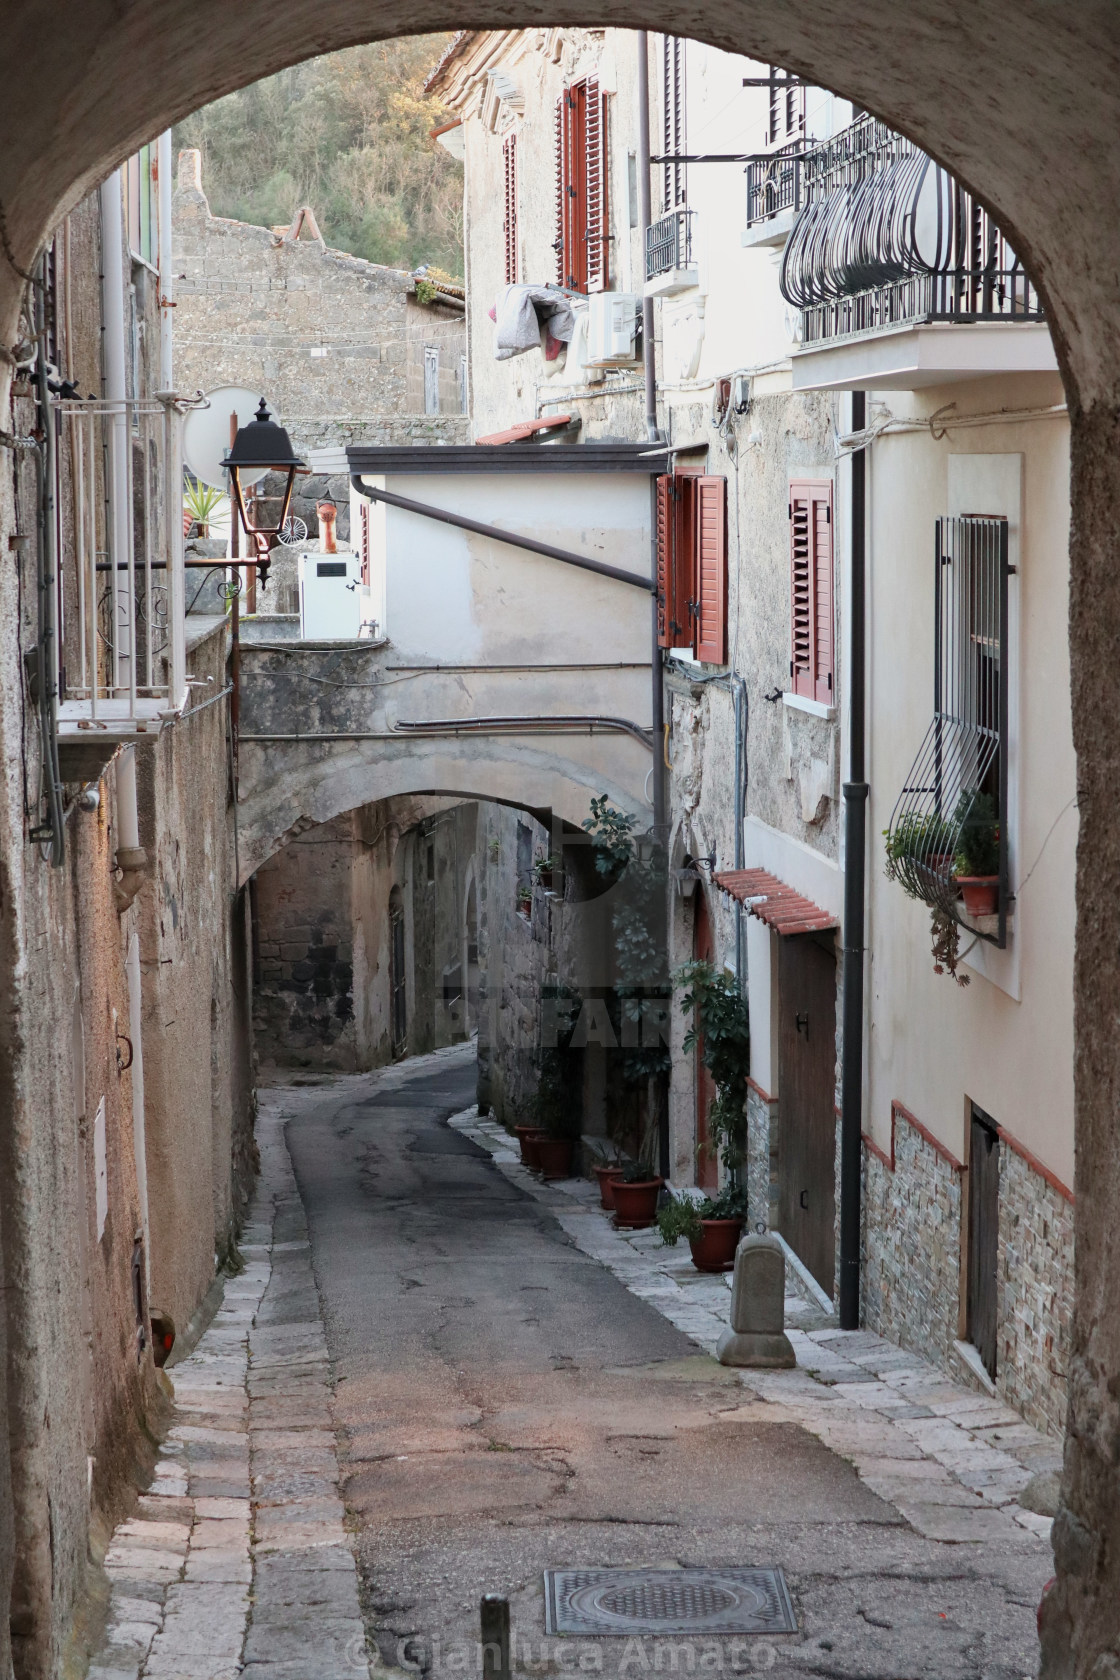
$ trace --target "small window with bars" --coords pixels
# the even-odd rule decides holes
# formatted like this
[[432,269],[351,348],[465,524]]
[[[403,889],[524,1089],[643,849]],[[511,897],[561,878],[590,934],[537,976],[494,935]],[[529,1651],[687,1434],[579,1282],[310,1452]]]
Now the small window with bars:
[[1008,907],[1008,663],[1006,643],[1008,618],[1008,521],[999,517],[963,516],[938,519],[935,536],[935,643],[933,717],[895,806],[887,834],[888,872],[910,893],[953,922],[963,921],[979,937],[1002,947],[1006,942]]

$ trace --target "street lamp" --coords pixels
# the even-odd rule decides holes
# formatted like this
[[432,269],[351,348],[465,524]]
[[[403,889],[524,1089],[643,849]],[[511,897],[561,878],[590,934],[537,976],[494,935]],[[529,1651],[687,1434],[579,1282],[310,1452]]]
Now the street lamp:
[[[229,474],[232,494],[241,523],[247,534],[254,539],[257,565],[266,569],[272,540],[278,538],[288,516],[295,474],[306,465],[294,452],[287,431],[272,420],[263,396],[252,422],[238,428],[228,455],[221,463]],[[254,517],[251,523],[247,513],[240,480],[241,472],[258,476],[264,471],[286,476],[279,515],[274,523],[261,523],[257,513],[261,503],[253,497]]]

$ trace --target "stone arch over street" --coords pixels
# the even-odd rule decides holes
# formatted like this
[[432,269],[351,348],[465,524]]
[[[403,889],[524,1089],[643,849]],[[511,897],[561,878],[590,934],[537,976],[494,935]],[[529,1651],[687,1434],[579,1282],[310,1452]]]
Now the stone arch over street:
[[[855,98],[916,141],[960,177],[996,215],[1042,290],[1066,386],[1072,433],[1071,654],[1080,820],[1077,957],[1078,1287],[1064,1512],[1055,1531],[1061,1584],[1049,1621],[1048,1674],[1109,1674],[1118,1583],[1120,1260],[1110,1212],[1120,1198],[1114,1095],[1120,1083],[1120,1033],[1114,1021],[1120,981],[1120,911],[1113,886],[1120,863],[1115,816],[1120,789],[1120,738],[1114,726],[1113,658],[1120,626],[1115,540],[1120,507],[1120,230],[1115,211],[1120,163],[1117,117],[1120,23],[1114,8],[1096,0],[1061,14],[1038,0],[1009,13],[930,0],[919,11],[878,0],[839,9],[822,0],[715,6],[683,14],[664,0],[586,0],[567,9],[570,22],[671,29],[787,67]],[[157,14],[90,4],[69,17],[64,40],[43,3],[5,6],[10,62],[26,67],[7,100],[0,168],[0,318],[11,343],[26,271],[58,219],[137,144],[198,105],[305,56],[377,37],[454,26],[461,14],[448,0],[371,9],[357,0],[299,0],[278,13],[257,0],[232,8],[215,0],[169,0]],[[513,19],[521,25],[554,21],[543,0],[523,0]],[[15,682],[16,650],[5,632],[6,682]],[[250,856],[256,831],[251,809],[244,832]],[[271,822],[260,816],[261,846]]]

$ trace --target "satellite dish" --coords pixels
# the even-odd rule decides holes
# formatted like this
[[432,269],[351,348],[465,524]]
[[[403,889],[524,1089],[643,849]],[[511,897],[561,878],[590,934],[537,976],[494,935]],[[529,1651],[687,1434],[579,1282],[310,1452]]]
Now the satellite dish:
[[[230,416],[235,415],[239,426],[249,423],[255,415],[262,393],[242,387],[226,386],[207,393],[209,407],[190,410],[185,420],[183,436],[183,452],[185,464],[196,479],[209,486],[224,491],[228,490],[228,477],[221,467],[222,460],[228,455],[231,443]],[[243,487],[254,484],[265,476],[264,471],[251,473],[241,470],[240,481]]]

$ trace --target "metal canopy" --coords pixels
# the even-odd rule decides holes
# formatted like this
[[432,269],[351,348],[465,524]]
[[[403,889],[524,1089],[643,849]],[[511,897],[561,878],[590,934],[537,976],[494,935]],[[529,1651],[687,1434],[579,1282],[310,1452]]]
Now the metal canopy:
[[528,443],[499,445],[415,446],[347,446],[346,454],[349,475],[544,473],[639,473],[655,475],[669,471],[669,447],[642,441],[638,443],[592,443],[575,445]]

